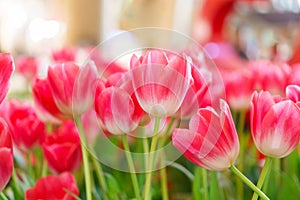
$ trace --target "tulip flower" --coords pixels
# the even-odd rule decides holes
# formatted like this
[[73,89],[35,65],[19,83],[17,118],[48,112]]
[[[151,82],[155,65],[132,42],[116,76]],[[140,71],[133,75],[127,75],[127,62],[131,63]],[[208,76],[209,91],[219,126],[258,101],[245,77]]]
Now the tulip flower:
[[10,136],[8,127],[3,119],[0,119],[0,192],[3,190],[9,181],[12,174],[14,162],[13,153],[11,136]]
[[38,180],[33,188],[30,188],[26,190],[25,199],[28,200],[35,200],[39,199],[48,200],[60,199],[65,200],[75,200],[75,199],[71,194],[78,196],[79,194],[79,190],[76,181],[74,177],[71,173],[67,172],[64,172],[57,176],[53,175],[49,175]]
[[39,120],[32,106],[25,102],[19,102],[15,100],[9,102],[8,106],[8,110],[6,115],[8,124],[10,128],[13,140],[17,147],[23,150],[28,150],[32,149],[35,145],[41,141],[45,135],[45,127],[44,123]]
[[9,85],[9,81],[14,70],[14,66],[13,59],[11,55],[6,53],[0,53],[0,92],[0,104],[6,96],[8,91]]
[[115,86],[105,87],[105,84],[103,80],[98,82],[96,91],[95,100],[95,110],[103,128],[113,134],[121,134],[128,133],[134,130],[138,125],[141,119],[143,112],[139,106],[135,98],[134,94],[130,94],[128,90],[121,88]]
[[69,62],[73,62],[77,59],[76,58],[77,49],[73,47],[63,47],[62,49],[58,49],[52,52],[52,58],[55,63]]
[[27,80],[31,81],[37,74],[38,70],[38,66],[39,66],[37,59],[33,57],[25,56],[20,56],[17,61],[16,66],[17,71],[24,76]]
[[81,147],[79,135],[75,125],[72,121],[68,121],[63,123],[62,127],[54,131],[51,135],[47,135],[42,145],[43,152],[46,159],[51,170],[54,172],[74,171],[78,168],[82,160]]
[[85,67],[79,68],[75,63],[61,63],[53,66],[48,69],[48,79],[51,91],[53,95],[55,103],[61,113],[70,118],[74,115],[78,115],[82,114],[87,111],[92,107],[93,103],[93,98],[95,86],[96,76],[97,78],[97,72],[93,63],[88,63]]
[[298,105],[300,105],[299,102],[300,104],[300,86],[296,85],[291,85],[287,86],[286,90],[286,94],[287,98],[291,100],[296,103],[298,102]]
[[185,157],[195,164],[204,168],[211,170],[223,170],[229,168],[235,161],[239,152],[239,144],[238,137],[231,114],[229,107],[225,101],[221,99],[220,104],[221,110],[219,114],[211,107],[204,108],[200,108],[197,114],[193,115],[189,124],[189,129],[175,129],[175,130],[172,136],[172,140],[175,147],[185,155]]
[[144,55],[139,58],[135,55],[132,56],[130,64],[131,70],[133,87],[138,101],[144,111],[156,117],[165,117],[170,116],[176,113],[182,103],[190,85],[191,77],[191,65],[185,57],[169,53],[159,50],[150,50]]
[[292,152],[295,149],[299,142],[300,136],[300,111],[296,104],[290,100],[280,100],[276,97],[277,98],[272,97],[270,93],[262,91],[260,93],[254,92],[252,96],[250,112],[251,122],[251,131],[252,137],[256,146],[260,152],[267,156],[277,158],[281,158],[286,156]]

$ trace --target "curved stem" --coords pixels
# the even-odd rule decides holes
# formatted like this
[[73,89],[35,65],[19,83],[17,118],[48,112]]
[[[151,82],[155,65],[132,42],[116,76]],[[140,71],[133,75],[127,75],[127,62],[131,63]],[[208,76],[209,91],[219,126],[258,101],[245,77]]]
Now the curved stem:
[[[273,159],[269,157],[266,157],[266,160],[263,168],[261,173],[257,184],[257,188],[261,189],[265,180],[269,174],[271,168],[272,162]],[[255,193],[254,192],[252,199],[252,200],[256,200],[258,199],[258,195]]]
[[104,200],[108,200],[107,193],[107,187],[105,179],[103,170],[101,166],[98,161],[94,158],[92,158],[92,161],[96,171],[96,173],[99,179],[100,185],[102,188],[103,194],[103,198]]
[[148,200],[151,199],[151,191],[150,193],[151,187],[152,171],[154,159],[154,155],[157,144],[158,138],[158,132],[159,128],[160,118],[156,117],[155,120],[154,130],[151,144],[149,153],[149,157],[148,161],[149,161],[146,174],[145,189],[144,196],[144,200]]
[[127,138],[125,134],[123,134],[122,136],[121,134],[123,144],[124,146],[126,156],[128,164],[130,174],[134,190],[135,196],[138,200],[141,200],[140,191],[136,174],[134,166],[132,157],[131,155],[129,146]]
[[81,143],[81,147],[83,160],[84,170],[85,181],[86,195],[86,200],[92,200],[92,195],[91,182],[91,178],[89,166],[88,154],[85,144],[86,146],[86,139],[85,137],[83,128],[82,123],[80,116],[78,118],[77,116],[74,120],[79,131]]
[[204,191],[204,200],[209,200],[208,191],[208,186],[207,182],[208,184],[207,174],[207,170],[203,168],[202,167],[201,173],[202,171],[202,183]]
[[164,134],[163,135],[163,136],[158,145],[158,149],[164,146],[165,143],[168,137],[173,125],[175,121],[175,119],[173,116],[168,124],[168,126]]
[[2,199],[3,200],[8,200],[8,199],[4,193],[2,192],[0,192],[0,196]]
[[263,199],[266,200],[271,200],[257,187],[243,174],[242,174],[233,164],[230,168],[231,171],[236,175],[247,185],[256,193]]

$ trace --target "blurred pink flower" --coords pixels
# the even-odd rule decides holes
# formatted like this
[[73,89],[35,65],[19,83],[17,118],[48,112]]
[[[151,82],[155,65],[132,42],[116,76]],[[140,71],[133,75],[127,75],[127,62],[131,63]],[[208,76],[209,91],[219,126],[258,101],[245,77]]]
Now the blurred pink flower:
[[16,68],[18,72],[24,76],[27,80],[31,81],[37,74],[39,65],[37,59],[33,57],[27,56],[20,56],[17,61],[16,64]]
[[77,49],[74,47],[63,47],[63,48],[55,50],[52,53],[52,58],[55,63],[68,62],[72,62],[76,61],[76,59]]

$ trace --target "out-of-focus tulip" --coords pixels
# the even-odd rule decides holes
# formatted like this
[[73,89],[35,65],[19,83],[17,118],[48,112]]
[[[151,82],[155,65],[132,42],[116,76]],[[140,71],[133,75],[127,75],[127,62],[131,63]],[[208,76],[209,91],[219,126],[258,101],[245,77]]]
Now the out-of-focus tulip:
[[0,92],[0,104],[6,96],[8,91],[9,85],[9,81],[14,70],[14,64],[13,59],[11,55],[7,53],[0,53]]
[[239,152],[239,142],[238,137],[229,107],[225,101],[221,99],[220,104],[220,111],[219,115],[212,107],[200,108],[197,113],[191,119],[189,125],[189,129],[175,129],[172,138],[174,146],[180,150],[185,156],[189,160],[197,165],[210,170],[223,170],[229,168],[235,161]]
[[53,175],[49,175],[38,180],[33,188],[29,188],[26,192],[25,197],[26,200],[35,200],[39,199],[48,200],[59,200],[57,199],[66,200],[75,200],[75,198],[69,193],[71,193],[76,196],[80,195],[79,194],[79,189],[78,189],[76,181],[72,174],[68,172],[64,172],[57,176]]
[[248,66],[250,70],[251,70],[255,77],[256,83],[255,87],[259,90],[263,90],[268,91],[275,95],[282,95],[285,93],[285,89],[288,83],[289,75],[290,77],[291,70],[289,65],[283,63],[275,64],[270,61],[266,61],[262,60],[263,61],[257,61],[249,62]]
[[191,79],[191,65],[184,56],[181,56],[169,53],[159,50],[150,50],[146,52],[147,53],[139,58],[137,56],[133,55],[130,63],[133,86],[137,99],[143,110],[152,115],[158,117],[166,117],[175,114],[181,105],[189,88]]
[[81,147],[80,141],[79,134],[75,125],[72,121],[68,121],[63,123],[62,127],[61,127],[55,131],[51,135],[47,135],[42,145],[43,152],[46,159],[51,170],[55,172],[71,171],[76,170],[79,166],[82,160]]
[[288,87],[287,85],[286,92],[286,97],[291,100],[295,103],[298,103],[299,106],[300,104],[299,105],[300,101],[300,86],[296,85],[289,85]]
[[55,60],[53,61],[57,63],[64,62],[74,62],[76,60],[76,56],[77,50],[75,47],[63,47],[63,48],[56,50],[52,52],[52,59]]
[[289,79],[288,83],[290,84],[294,84],[300,86],[300,63],[293,65],[292,68]]
[[33,57],[27,56],[20,56],[17,61],[16,64],[16,68],[19,73],[23,75],[26,79],[31,81],[37,74],[38,70],[38,66],[39,66],[37,59]]
[[284,157],[291,153],[296,147],[299,142],[300,136],[300,111],[296,104],[290,100],[280,100],[276,97],[277,98],[272,97],[270,93],[262,91],[260,93],[254,92],[252,97],[251,104],[250,112],[251,118],[251,129],[252,137],[256,146],[260,152],[267,156],[278,158]]
[[4,120],[0,118],[0,192],[3,190],[9,181],[12,174],[13,167],[14,163],[13,154],[12,143],[8,128]]
[[45,127],[44,123],[39,120],[33,108],[29,103],[25,102],[19,102],[16,100],[11,100],[8,105],[7,121],[10,128],[13,140],[17,147],[23,150],[30,150],[44,138],[45,134]]

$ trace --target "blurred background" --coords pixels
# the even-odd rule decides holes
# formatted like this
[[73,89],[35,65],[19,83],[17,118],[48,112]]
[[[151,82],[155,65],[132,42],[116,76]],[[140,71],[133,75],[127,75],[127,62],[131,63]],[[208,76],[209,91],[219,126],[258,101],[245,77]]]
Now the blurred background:
[[212,58],[221,57],[220,52],[243,59],[249,60],[264,59],[285,61],[291,63],[300,62],[300,38],[299,34],[300,8],[300,0],[216,0],[212,1],[206,0],[0,0],[0,52],[12,52],[15,56],[23,54],[40,57],[48,54],[52,51],[66,46],[86,47],[96,45],[120,31],[143,27],[160,27],[175,30],[187,35],[205,47]]

